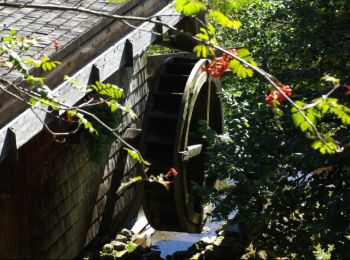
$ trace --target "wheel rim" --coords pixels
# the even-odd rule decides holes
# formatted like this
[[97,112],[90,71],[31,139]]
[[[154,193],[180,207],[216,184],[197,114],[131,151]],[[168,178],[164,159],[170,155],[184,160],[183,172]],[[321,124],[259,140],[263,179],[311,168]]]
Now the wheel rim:
[[[145,157],[152,163],[148,174],[156,175],[173,167],[179,172],[168,191],[159,184],[147,183],[143,184],[143,204],[146,216],[153,227],[159,230],[197,232],[201,230],[205,217],[205,211],[200,202],[199,197],[195,195],[191,187],[193,181],[203,186],[204,180],[204,156],[203,151],[207,143],[198,133],[198,120],[207,121],[208,125],[219,133],[223,131],[223,110],[218,95],[221,91],[221,85],[217,80],[209,76],[201,69],[206,61],[187,58],[170,58],[161,66],[155,78],[154,89],[150,91],[149,101],[146,110],[141,138],[141,150]],[[201,145],[202,153],[198,154]]]

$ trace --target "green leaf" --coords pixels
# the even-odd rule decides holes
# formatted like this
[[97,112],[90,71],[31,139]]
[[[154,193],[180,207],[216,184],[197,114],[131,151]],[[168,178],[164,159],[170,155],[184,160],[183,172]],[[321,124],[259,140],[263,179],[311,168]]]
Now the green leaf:
[[[239,77],[241,78],[252,77],[254,73],[253,72],[250,68],[245,67],[242,63],[235,59],[232,59],[229,63],[229,69]],[[251,62],[252,61],[248,62],[251,63]]]
[[339,84],[340,80],[340,79],[334,77],[329,75],[326,75],[324,76],[320,79],[328,82],[330,82],[336,85],[337,84]]
[[139,153],[139,152],[136,151],[128,148],[124,148],[128,153],[130,157],[139,162],[145,165],[150,165],[150,163],[143,159]]
[[209,34],[207,30],[205,28],[201,27],[200,29],[201,33],[197,33],[195,36],[200,39],[205,41],[209,41],[210,37],[209,39]]
[[122,110],[124,112],[128,113],[134,121],[138,116],[133,112],[129,106],[123,106],[119,104],[116,100],[110,100],[105,103],[110,107],[111,111],[112,112],[114,112],[118,109]]
[[209,48],[208,46],[207,48],[207,46],[203,44],[198,44],[200,45],[195,46],[193,50],[199,58],[201,57],[206,58],[209,52],[211,52]]
[[61,64],[61,62],[57,61],[50,61],[50,59],[46,56],[45,56],[39,61],[34,61],[36,65],[36,68],[41,68],[43,71],[47,72],[52,70],[57,67],[57,65]]
[[321,154],[334,154],[337,150],[338,146],[334,142],[334,140],[329,137],[325,137],[325,138],[327,141],[325,143],[320,140],[318,140],[312,143],[311,147],[316,150],[319,150]]
[[114,84],[106,83],[102,83],[98,81],[96,81],[95,84],[91,85],[90,88],[94,90],[99,94],[101,95],[105,95],[114,99],[122,98],[123,96],[123,90],[115,85]]
[[222,26],[224,27],[233,28],[237,30],[241,27],[241,25],[240,21],[236,20],[230,20],[225,14],[218,10],[212,10],[209,12],[209,16],[210,16],[218,23]]
[[[84,118],[83,114],[77,112],[73,115],[79,118],[78,121],[79,125],[83,125],[85,129],[89,131],[90,134],[94,134],[98,135],[98,133],[97,131],[93,126],[90,121],[89,121],[85,118]],[[70,111],[72,112],[68,112],[71,113],[70,115],[74,113],[73,111],[75,110]]]
[[119,187],[116,193],[120,196],[121,195],[127,190],[130,186],[139,181],[142,181],[142,177],[140,176],[135,176],[137,177],[129,178],[131,179],[127,182],[123,182]]
[[316,150],[322,147],[323,145],[323,143],[319,140],[315,141],[314,143],[312,143],[311,147]]
[[15,52],[10,50],[9,53],[9,59],[8,57],[9,62],[11,62],[20,72],[24,74],[28,74],[28,69],[24,63],[23,64],[22,60],[19,55]]
[[215,33],[215,28],[212,23],[208,22],[207,24],[208,32],[210,35],[214,35]]
[[237,49],[238,56],[242,58],[250,55],[250,51],[249,50],[245,48],[240,48],[242,49]]
[[14,28],[10,29],[10,35],[14,36],[17,32],[16,29],[12,29]]
[[189,16],[194,15],[202,11],[206,10],[206,5],[200,1],[196,0],[176,0],[174,4],[175,6],[176,11],[177,11],[184,14],[184,15]]

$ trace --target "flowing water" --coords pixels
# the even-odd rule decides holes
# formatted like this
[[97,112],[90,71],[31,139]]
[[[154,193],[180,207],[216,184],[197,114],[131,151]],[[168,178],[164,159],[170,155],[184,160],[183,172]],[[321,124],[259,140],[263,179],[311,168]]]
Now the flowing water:
[[215,222],[210,218],[208,218],[207,222],[204,229],[204,230],[208,231],[204,233],[194,234],[179,232],[155,231],[151,238],[152,242],[152,246],[156,246],[161,252],[161,257],[165,259],[167,255],[171,255],[177,251],[182,251],[186,250],[193,244],[197,242],[204,237],[209,237],[216,236],[215,232],[224,222]]

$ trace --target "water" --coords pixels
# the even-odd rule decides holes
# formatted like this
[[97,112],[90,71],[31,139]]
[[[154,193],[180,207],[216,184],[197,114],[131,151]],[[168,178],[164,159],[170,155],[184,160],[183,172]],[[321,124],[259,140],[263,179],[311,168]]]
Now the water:
[[181,232],[155,231],[151,238],[152,242],[152,246],[156,246],[161,252],[161,257],[164,258],[168,255],[170,255],[178,251],[182,251],[186,250],[193,244],[197,242],[204,237],[209,237],[216,236],[215,231],[225,222],[215,222],[209,217],[205,226],[204,230],[208,228],[208,232],[204,233],[193,234]]

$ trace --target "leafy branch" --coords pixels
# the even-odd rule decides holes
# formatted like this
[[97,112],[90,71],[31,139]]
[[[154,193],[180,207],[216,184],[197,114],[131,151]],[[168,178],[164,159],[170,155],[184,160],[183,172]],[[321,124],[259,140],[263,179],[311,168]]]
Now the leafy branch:
[[[164,23],[155,16],[143,17],[109,14],[109,13],[91,10],[80,6],[70,6],[46,4],[44,5],[28,3],[10,3],[6,2],[0,2],[0,6],[20,8],[33,8],[51,10],[72,11],[76,11],[93,15],[100,17],[111,18],[115,20],[124,20],[150,22],[159,25],[163,26],[185,36],[197,41],[199,45],[194,48],[197,54],[205,57],[215,49],[232,58],[229,67],[234,73],[241,77],[252,76],[253,71],[259,74],[286,100],[290,103],[305,121],[302,125],[304,129],[307,123],[309,131],[320,141],[325,145],[329,147],[329,143],[319,131],[315,123],[305,110],[319,104],[312,104],[302,107],[295,102],[282,90],[283,84],[273,76],[257,66],[255,62],[250,58],[249,54],[237,53],[233,53],[219,46],[215,38],[215,31],[213,26],[209,22],[206,29],[201,27],[201,33],[194,35],[178,29],[173,26]],[[239,5],[232,2],[230,6],[225,6],[225,9],[219,8],[214,3],[209,4],[199,0],[176,0],[175,7],[181,14],[192,16],[204,12],[208,14],[213,20],[221,26],[230,28],[239,29],[241,25],[239,21],[230,19],[228,15],[230,10],[237,10],[243,6],[247,1],[243,1]],[[44,58],[39,65],[44,71],[53,69],[59,62],[50,62]],[[16,55],[11,55],[11,60],[19,70],[25,74],[26,68],[20,61]],[[120,108],[127,112],[131,110],[112,101],[108,101],[107,105],[113,110]],[[108,87],[104,90],[98,90],[99,86],[95,86],[95,91],[99,91],[105,93],[112,90]],[[335,91],[335,87],[328,95]],[[43,103],[49,104],[50,102],[47,101]],[[117,95],[120,94],[113,92]],[[81,122],[85,122],[83,119]]]

